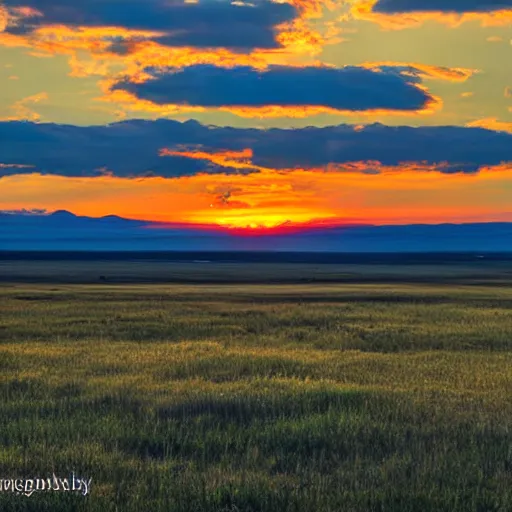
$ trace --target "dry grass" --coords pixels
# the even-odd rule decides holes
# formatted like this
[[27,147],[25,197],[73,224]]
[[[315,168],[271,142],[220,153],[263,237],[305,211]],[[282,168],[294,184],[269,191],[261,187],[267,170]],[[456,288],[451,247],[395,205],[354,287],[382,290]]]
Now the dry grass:
[[512,290],[507,286],[489,286],[312,284],[308,285],[127,285],[123,286],[15,285],[0,288],[0,477],[32,476],[76,472],[94,478],[90,497],[58,494],[26,497],[0,493],[0,511],[180,511],[443,512],[512,511]]

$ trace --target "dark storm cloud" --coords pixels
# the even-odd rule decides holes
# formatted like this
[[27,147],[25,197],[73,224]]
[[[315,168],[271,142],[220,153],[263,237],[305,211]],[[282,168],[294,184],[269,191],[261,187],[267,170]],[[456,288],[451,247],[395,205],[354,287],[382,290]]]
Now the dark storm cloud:
[[172,69],[157,73],[153,79],[143,83],[131,83],[127,80],[118,83],[112,88],[125,90],[144,100],[148,100],[156,104],[188,105],[207,107],[261,107],[269,105],[288,106],[320,106],[339,110],[362,111],[379,109],[413,111],[423,109],[434,100],[426,91],[416,86],[422,80],[413,74],[401,74],[402,68],[388,67],[380,71],[352,66],[341,68],[314,67],[298,68],[283,66],[272,66],[262,72],[251,67],[221,68],[211,65],[197,65],[181,69]]
[[[120,177],[127,176],[137,177],[151,175],[170,177],[195,174],[199,172],[220,173],[237,173],[237,169],[220,167],[208,162],[179,156],[159,157],[161,148],[168,148],[175,151],[200,149],[204,152],[237,151],[252,149],[254,165],[278,169],[303,168],[319,168],[327,165],[374,161],[388,166],[399,165],[404,162],[419,162],[431,165],[439,165],[442,172],[474,172],[483,167],[512,161],[512,134],[468,127],[390,127],[379,124],[368,125],[361,131],[348,124],[323,128],[311,127],[300,129],[243,129],[205,126],[195,121],[181,122],[160,119],[156,121],[131,120],[104,126],[91,126],[87,127],[25,122],[0,122],[0,155],[5,167],[0,167],[0,176],[38,172],[68,176],[92,176],[107,172]],[[22,164],[35,167],[22,168]],[[241,172],[252,172],[248,169]]]
[[245,4],[233,3],[229,0],[202,0],[198,3],[186,3],[182,0],[13,0],[4,0],[4,5],[9,8],[28,7],[41,12],[43,16],[26,17],[6,29],[12,33],[26,33],[42,25],[61,24],[72,27],[81,26],[90,27],[113,26],[133,30],[163,32],[167,34],[156,40],[163,44],[173,46],[216,47],[227,47],[243,49],[256,48],[272,48],[278,46],[275,40],[275,32],[276,26],[294,19],[299,14],[291,4],[274,2],[270,0],[253,0]]
[[453,12],[457,13],[478,12],[483,13],[508,9],[512,9],[512,0],[379,0],[374,6],[372,11],[385,14],[393,14],[417,12]]

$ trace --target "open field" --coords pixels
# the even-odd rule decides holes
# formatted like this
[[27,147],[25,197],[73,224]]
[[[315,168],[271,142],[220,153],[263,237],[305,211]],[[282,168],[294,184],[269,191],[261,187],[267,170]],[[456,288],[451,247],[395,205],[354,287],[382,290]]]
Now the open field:
[[239,283],[262,284],[345,283],[395,283],[476,284],[512,286],[512,253],[492,253],[483,255],[467,253],[439,254],[434,253],[404,254],[384,253],[380,254],[362,253],[242,253],[117,253],[113,252],[95,253],[72,252],[59,253],[0,252],[0,283],[79,284],[93,284],[103,282],[111,284],[232,284]]
[[[0,262],[0,478],[79,474],[92,479],[91,494],[85,497],[70,493],[36,493],[29,497],[0,492],[1,511],[246,512],[509,512],[512,508],[512,284],[510,265],[400,266],[244,266],[245,274],[235,271],[241,267],[184,263],[166,270],[179,279],[199,282],[138,284],[142,264],[123,263],[104,270],[106,263],[68,262],[65,266],[44,262]],[[145,279],[163,274],[146,262]],[[101,273],[117,276],[119,282],[96,282]],[[201,283],[196,268],[212,276]]]

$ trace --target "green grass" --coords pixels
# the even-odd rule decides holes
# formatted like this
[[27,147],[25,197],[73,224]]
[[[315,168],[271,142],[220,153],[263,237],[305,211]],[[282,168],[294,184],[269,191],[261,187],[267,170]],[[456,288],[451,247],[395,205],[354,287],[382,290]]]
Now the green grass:
[[35,494],[28,498],[0,492],[0,511],[53,511],[307,512],[509,512],[512,508],[512,290],[509,285],[348,284],[296,285],[4,285],[0,291],[0,478],[65,475],[72,471],[92,478],[91,495]]

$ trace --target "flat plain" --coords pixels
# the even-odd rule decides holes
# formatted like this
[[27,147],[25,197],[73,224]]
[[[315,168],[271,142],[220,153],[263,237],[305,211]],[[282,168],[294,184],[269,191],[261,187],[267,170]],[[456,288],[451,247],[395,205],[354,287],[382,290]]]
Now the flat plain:
[[488,263],[420,265],[345,265],[110,262],[0,262],[0,478],[79,474],[92,479],[91,494],[85,497],[70,493],[35,493],[29,497],[0,492],[0,511],[25,511],[286,512],[509,512],[512,508],[512,275],[510,263]]

